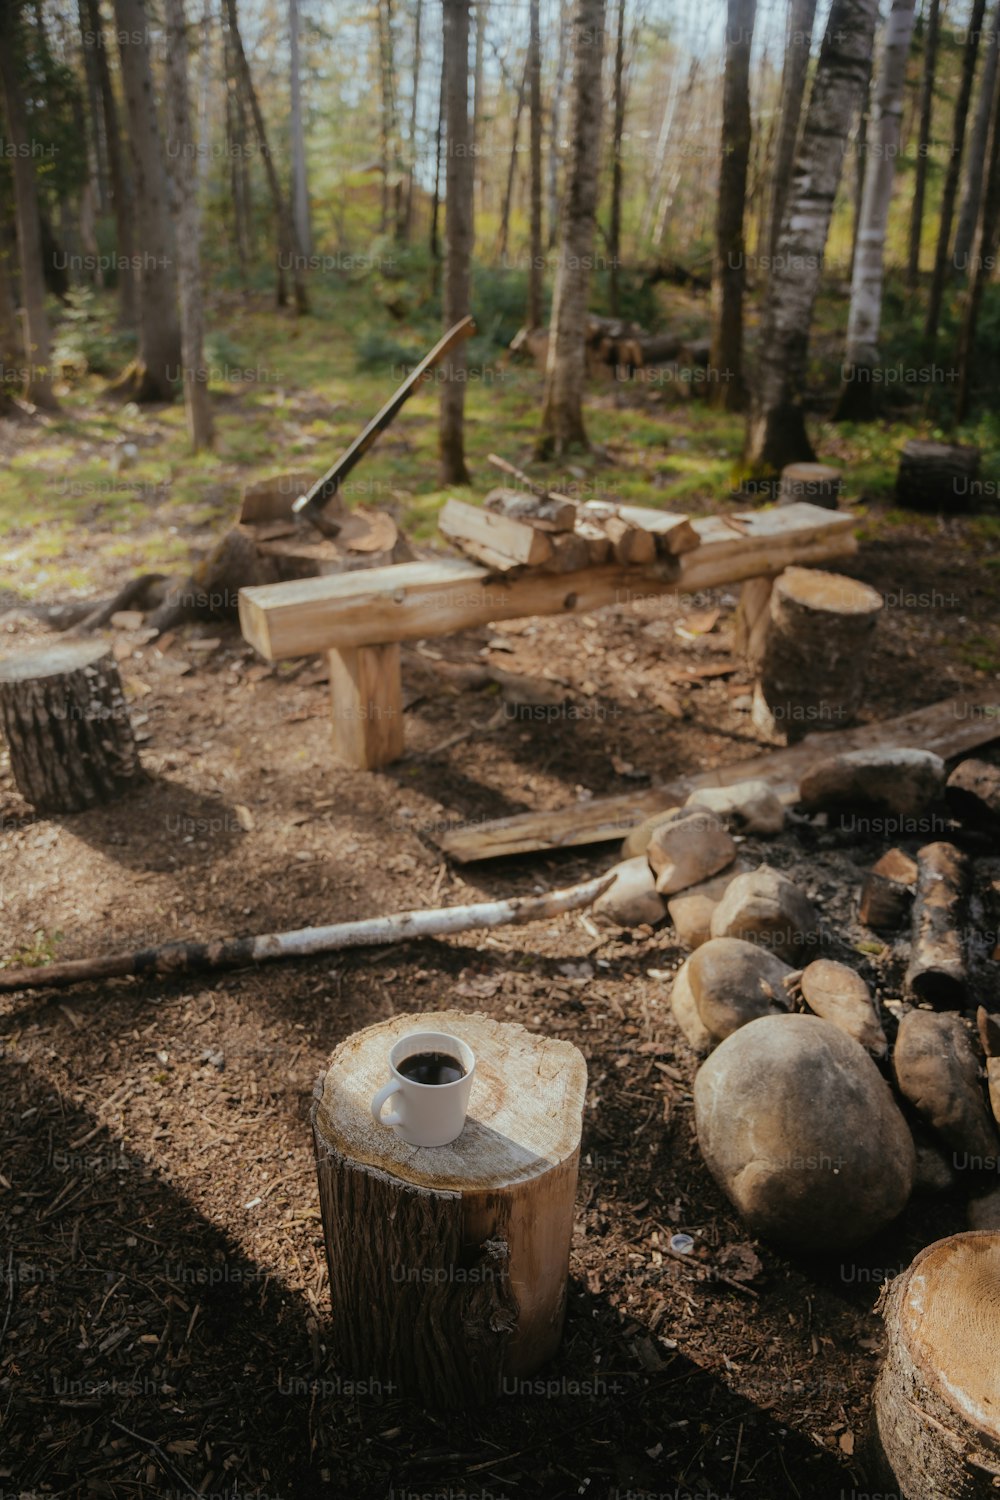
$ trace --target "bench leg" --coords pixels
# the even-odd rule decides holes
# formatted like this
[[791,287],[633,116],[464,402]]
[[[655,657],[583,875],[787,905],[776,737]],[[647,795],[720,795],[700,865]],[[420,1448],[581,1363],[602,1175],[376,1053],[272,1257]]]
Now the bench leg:
[[374,769],[401,757],[404,747],[402,692],[399,643],[328,651],[329,673],[332,702],[334,748],[336,755],[350,765],[363,769]]

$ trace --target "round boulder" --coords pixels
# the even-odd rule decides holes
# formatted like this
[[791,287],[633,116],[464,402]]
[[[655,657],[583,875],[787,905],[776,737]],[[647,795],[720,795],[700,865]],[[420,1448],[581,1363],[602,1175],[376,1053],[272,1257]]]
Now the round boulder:
[[784,979],[795,971],[760,945],[734,938],[714,938],[699,947],[687,962],[688,982],[695,1001],[699,1018],[714,1041],[720,1041],[755,1019],[787,1011],[788,999]]
[[915,1154],[912,1136],[884,1078],[862,1046],[830,1022],[810,1015],[761,1017],[733,1033],[711,1055],[697,1073],[694,1090],[696,1128],[701,1151],[710,1171],[755,1234],[804,1250],[835,1250],[861,1243],[896,1218],[908,1200],[914,1182]]

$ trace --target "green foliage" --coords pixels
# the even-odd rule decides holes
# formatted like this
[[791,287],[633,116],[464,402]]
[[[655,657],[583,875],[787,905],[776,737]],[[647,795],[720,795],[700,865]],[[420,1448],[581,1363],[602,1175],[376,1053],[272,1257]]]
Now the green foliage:
[[134,354],[136,341],[134,333],[110,325],[101,314],[92,291],[88,288],[75,288],[68,296],[68,304],[56,328],[53,344],[53,363],[65,379],[78,380],[88,373],[109,377],[117,374]]

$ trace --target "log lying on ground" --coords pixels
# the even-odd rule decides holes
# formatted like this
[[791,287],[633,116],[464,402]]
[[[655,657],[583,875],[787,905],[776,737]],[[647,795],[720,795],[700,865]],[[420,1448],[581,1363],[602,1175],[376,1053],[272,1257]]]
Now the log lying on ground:
[[809,731],[842,727],[853,720],[863,699],[866,663],[875,624],[883,605],[882,596],[868,586],[847,577],[815,569],[790,567],[776,580],[770,598],[768,625],[763,645],[753,707],[753,724],[766,734],[782,733],[792,743]]
[[1000,1403],[997,1396],[996,1364],[1000,1335],[1000,1233],[984,1230],[953,1235],[928,1246],[884,1291],[880,1304],[886,1327],[886,1352],[873,1395],[873,1442],[880,1490],[887,1481],[903,1500],[993,1500],[1000,1488]]
[[[342,1041],[317,1087],[312,1115],[321,1207],[334,1317],[332,1334],[338,1367],[362,1379],[390,1381],[404,1394],[447,1409],[495,1401],[509,1383],[528,1377],[556,1352],[562,1334],[587,1069],[577,1047],[474,1012],[436,1012],[395,1016]],[[477,1057],[465,1128],[449,1146],[416,1149],[371,1121],[370,1100],[389,1077],[386,1057],[394,1044],[415,1028],[457,1035]]]
[[951,512],[968,509],[976,490],[981,457],[979,448],[910,439],[905,444],[900,457],[895,494],[898,505],[911,509]]
[[968,877],[968,859],[954,845],[940,841],[923,847],[917,854],[918,871],[913,911],[911,953],[906,979],[907,987],[918,999],[937,1006],[956,1008],[964,1003],[966,992],[966,970],[961,927]]
[[0,662],[0,722],[9,749],[12,773],[20,793],[41,812],[73,813],[115,799],[143,775],[122,689],[117,662],[103,643],[64,642],[57,645],[22,653]]
[[251,937],[220,939],[204,943],[183,941],[116,955],[68,961],[37,967],[0,969],[0,993],[47,988],[62,988],[88,981],[120,977],[164,977],[179,973],[237,968],[264,962],[352,948],[378,946],[414,939],[544,920],[591,905],[609,887],[612,877],[606,875],[587,882],[532,897],[524,897],[445,908],[410,911],[389,916]]

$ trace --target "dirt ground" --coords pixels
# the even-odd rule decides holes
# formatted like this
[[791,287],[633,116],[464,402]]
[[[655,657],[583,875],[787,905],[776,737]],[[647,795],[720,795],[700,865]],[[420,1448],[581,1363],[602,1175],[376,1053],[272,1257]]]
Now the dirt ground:
[[[669,1017],[669,977],[683,956],[669,930],[603,934],[578,914],[538,925],[170,982],[117,982],[9,997],[0,1008],[4,1123],[0,1311],[0,1494],[36,1497],[400,1497],[842,1497],[869,1491],[860,1454],[882,1329],[873,1307],[880,1283],[930,1240],[965,1227],[964,1195],[915,1200],[894,1229],[849,1257],[793,1258],[749,1238],[702,1164],[693,1137],[691,1086],[697,1062]],[[445,863],[434,840],[441,827],[618,791],[756,753],[745,671],[732,654],[732,591],[694,600],[658,601],[417,645],[405,658],[407,757],[382,775],[347,771],[330,757],[327,690],[317,661],[267,667],[226,621],[186,627],[158,645],[112,630],[150,779],[113,807],[65,818],[35,817],[0,770],[0,953],[8,962],[84,956],[172,939],[271,930],[540,889],[586,877],[614,862],[609,846],[462,868]],[[330,1311],[307,1115],[314,1080],[343,1036],[391,1014],[445,1006],[483,1011],[574,1042],[586,1055],[590,1077],[565,1341],[541,1386],[473,1414],[431,1413],[380,1385],[376,1370],[350,1380],[327,1357]],[[849,569],[888,595],[864,715],[879,718],[997,679],[996,554],[960,522],[877,528]],[[852,877],[882,849],[804,828],[768,847],[771,861],[797,874],[821,907],[835,953],[848,954],[885,997],[898,980],[891,953],[857,952]],[[491,664],[533,678],[553,704],[522,703],[446,663]],[[45,633],[16,606],[0,620],[4,651]],[[694,1255],[670,1255],[671,1234],[694,1236]],[[959,648],[979,639],[978,666]]]

